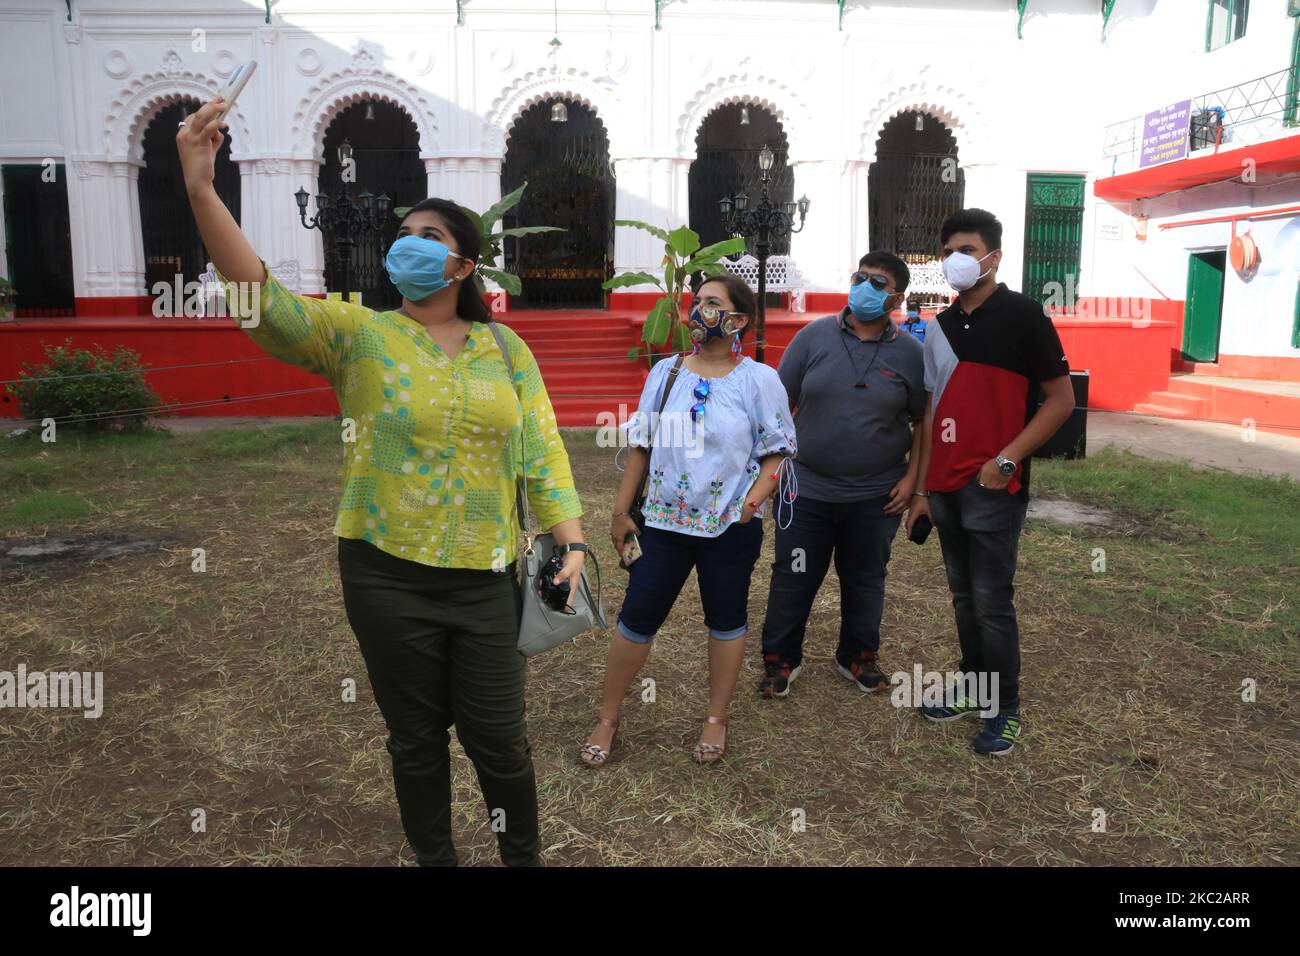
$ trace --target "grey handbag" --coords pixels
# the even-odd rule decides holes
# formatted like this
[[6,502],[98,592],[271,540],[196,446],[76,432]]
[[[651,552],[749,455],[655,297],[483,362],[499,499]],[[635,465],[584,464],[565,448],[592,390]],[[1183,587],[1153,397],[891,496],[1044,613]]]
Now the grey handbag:
[[[523,551],[518,563],[519,583],[522,607],[518,648],[521,653],[530,657],[576,638],[596,625],[602,628],[608,627],[604,613],[599,566],[594,551],[586,552],[596,569],[597,587],[594,596],[590,587],[585,567],[572,594],[572,611],[556,611],[544,602],[535,586],[539,572],[548,564],[557,547],[551,533],[531,535],[531,514],[526,493],[523,442],[520,438],[520,468],[516,482],[516,512],[523,540]],[[512,386],[514,382],[514,370],[504,339],[496,322],[488,322],[504,360]]]

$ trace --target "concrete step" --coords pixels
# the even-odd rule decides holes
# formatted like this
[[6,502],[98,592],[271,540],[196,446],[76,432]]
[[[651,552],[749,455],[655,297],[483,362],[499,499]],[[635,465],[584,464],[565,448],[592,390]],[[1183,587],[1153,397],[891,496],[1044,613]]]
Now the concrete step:
[[1170,389],[1154,393],[1149,397],[1148,401],[1165,407],[1170,407],[1184,411],[1192,417],[1208,417],[1211,410],[1210,396],[1195,386],[1177,386],[1172,379]]
[[1187,409],[1152,402],[1136,403],[1133,409],[1135,413],[1173,419],[1190,419],[1194,417]]

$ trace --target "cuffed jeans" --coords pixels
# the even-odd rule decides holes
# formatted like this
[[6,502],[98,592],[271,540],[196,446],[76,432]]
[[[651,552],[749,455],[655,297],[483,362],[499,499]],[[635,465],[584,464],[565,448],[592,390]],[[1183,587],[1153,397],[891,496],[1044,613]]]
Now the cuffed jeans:
[[813,603],[828,570],[833,555],[841,590],[841,622],[836,659],[845,666],[863,651],[878,653],[884,604],[885,580],[892,543],[902,517],[884,514],[888,495],[857,502],[834,503],[799,497],[788,529],[778,528],[763,633],[763,655],[776,654],[793,667],[801,664],[806,625]]
[[434,568],[390,555],[364,541],[339,538],[338,553],[345,609],[364,657],[371,685],[390,734],[388,745],[403,828],[421,866],[457,865],[450,820],[451,782],[448,729],[455,723],[457,736],[475,768],[502,860],[507,865],[537,865],[539,861],[538,813],[535,777],[525,722],[526,659],[517,649],[521,606],[513,565],[505,571]]
[[930,502],[934,525],[938,531],[955,614],[962,659],[962,673],[997,675],[1000,711],[1007,713],[1018,713],[1020,657],[1018,628],[1013,599],[1019,540],[1027,509],[1027,501],[1004,491],[979,487],[978,476],[955,492],[931,492]]

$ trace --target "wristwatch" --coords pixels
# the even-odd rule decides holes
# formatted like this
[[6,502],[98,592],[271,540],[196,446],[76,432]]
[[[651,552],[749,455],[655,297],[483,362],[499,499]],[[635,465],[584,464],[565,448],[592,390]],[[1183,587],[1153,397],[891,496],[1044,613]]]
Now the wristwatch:
[[580,542],[557,546],[553,552],[558,555],[564,555],[572,551],[578,551],[586,553],[590,553],[590,549],[588,545]]
[[1010,477],[1014,474],[1017,467],[1016,462],[999,454],[995,460],[1002,475]]

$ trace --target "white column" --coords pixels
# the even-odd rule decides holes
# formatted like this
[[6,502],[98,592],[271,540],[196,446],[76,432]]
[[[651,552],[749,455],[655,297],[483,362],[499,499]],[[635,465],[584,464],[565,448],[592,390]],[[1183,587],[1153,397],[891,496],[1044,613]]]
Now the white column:
[[994,214],[1003,224],[1002,257],[997,278],[1013,290],[1020,291],[1023,275],[1023,253],[1025,229],[1025,208],[1026,176],[1023,170],[987,162],[962,162],[965,179],[964,207],[984,209]]
[[[637,157],[619,158],[614,161],[616,179],[615,218],[642,221],[671,231],[689,222],[689,200],[687,193],[689,160],[675,157]],[[629,227],[617,227],[615,233],[615,272],[642,271],[658,275],[662,270],[663,245],[661,240],[642,230]]]
[[[9,271],[5,246],[4,242],[0,242],[0,276],[4,276],[12,279]],[[0,175],[0,236],[5,235],[4,198],[3,177]],[[76,262],[74,257],[73,268],[76,269]],[[66,167],[71,172],[70,164]]]
[[68,196],[72,245],[74,295],[79,298],[146,296],[143,241],[141,227],[138,186],[139,162],[125,160],[114,162],[96,158],[69,161]]
[[[324,273],[324,254],[323,239],[320,230],[304,228],[297,216],[297,206],[292,204],[293,220],[287,231],[290,237],[284,247],[288,250],[285,257],[298,260],[303,294],[317,294],[325,292]],[[288,203],[293,203],[292,195],[300,188],[305,188],[310,196],[307,213],[309,223],[316,212],[315,197],[319,191],[320,163],[313,159],[294,159],[286,187],[289,194]]]
[[300,162],[284,158],[258,158],[237,160],[240,173],[240,225],[259,256],[272,268],[286,262],[297,260],[304,283],[303,291],[320,291],[320,287],[307,284],[310,258],[303,257],[302,234],[309,232],[301,224],[294,195],[301,184],[311,196],[308,207],[309,216],[315,212],[315,196],[318,191],[318,165],[313,162],[305,164],[310,168],[304,177],[295,169]]
[[[846,286],[848,276],[865,250],[858,252],[855,243],[857,226],[853,208],[853,179],[844,161],[832,160],[791,161],[794,173],[794,199],[806,195],[810,201],[804,229],[791,237],[791,255],[810,289],[837,290]],[[865,208],[860,215],[865,224]]]

